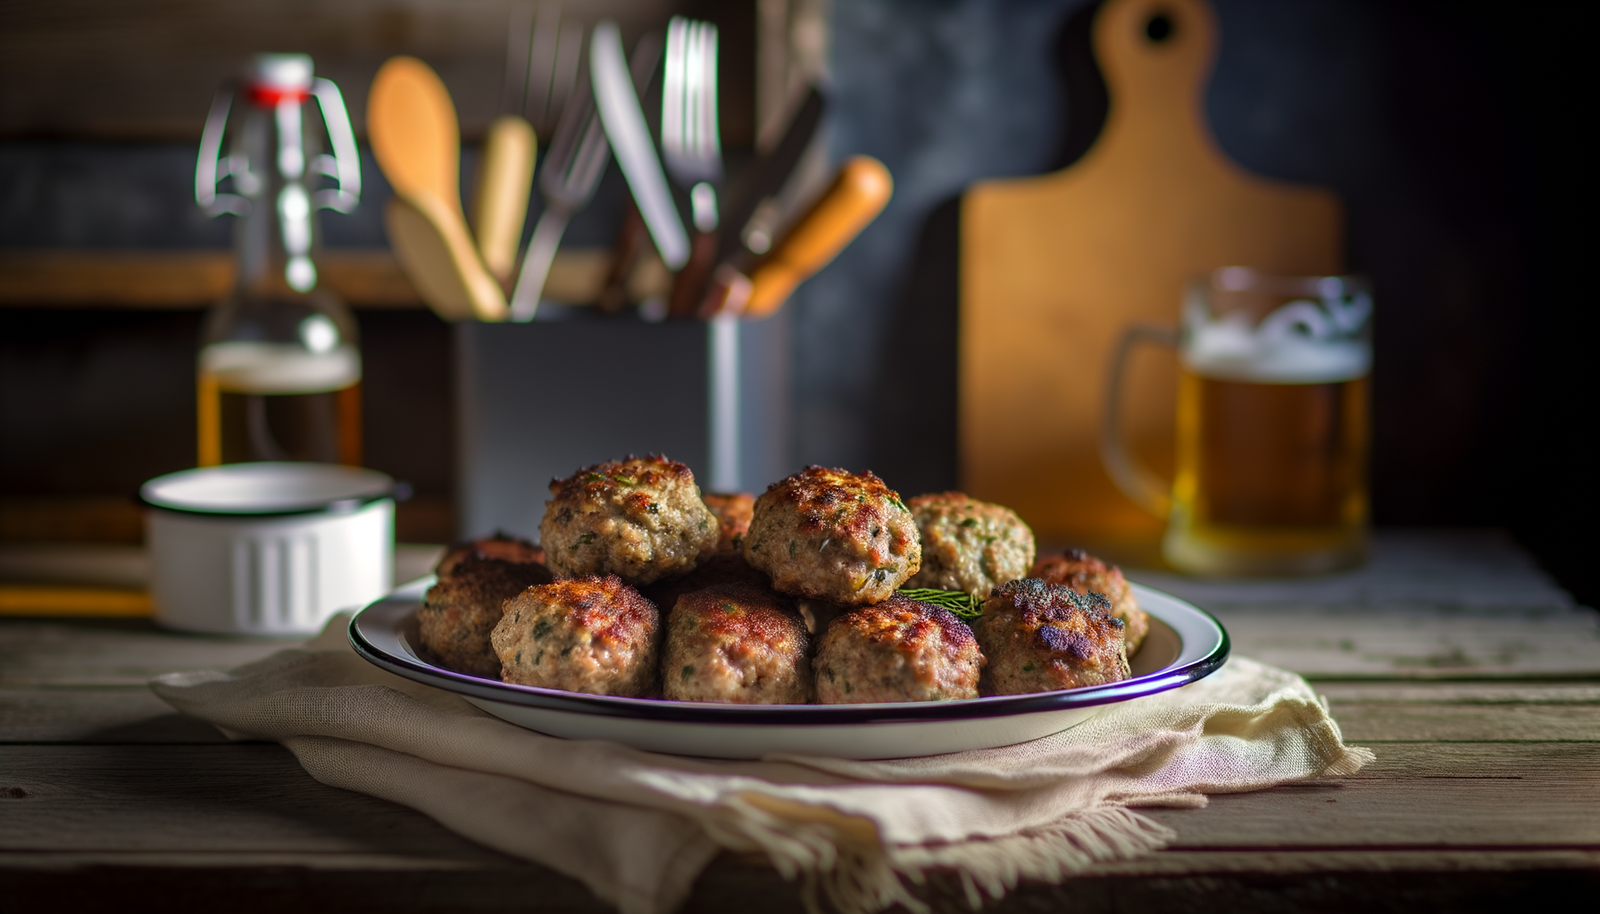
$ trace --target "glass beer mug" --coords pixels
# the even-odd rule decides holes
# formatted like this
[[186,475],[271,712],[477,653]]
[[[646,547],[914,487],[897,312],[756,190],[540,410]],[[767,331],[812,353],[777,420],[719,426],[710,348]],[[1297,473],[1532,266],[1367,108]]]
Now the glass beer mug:
[[[1101,439],[1103,460],[1116,485],[1143,507],[1169,519],[1161,550],[1169,563],[1180,570],[1209,575],[1313,574],[1358,565],[1366,556],[1369,513],[1367,475],[1372,298],[1363,280],[1348,276],[1290,277],[1266,275],[1244,267],[1226,267],[1191,282],[1184,296],[1181,329],[1134,326],[1125,333],[1112,360]],[[1176,427],[1176,476],[1169,487],[1134,460],[1120,432],[1119,405],[1124,368],[1130,351],[1142,342],[1177,346],[1179,362]]]

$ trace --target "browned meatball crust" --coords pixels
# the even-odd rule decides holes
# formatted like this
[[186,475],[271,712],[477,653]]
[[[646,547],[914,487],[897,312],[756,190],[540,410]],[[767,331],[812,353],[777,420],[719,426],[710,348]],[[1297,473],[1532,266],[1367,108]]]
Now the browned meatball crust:
[[792,601],[763,586],[728,583],[684,595],[668,613],[666,642],[661,663],[663,696],[670,700],[754,704],[802,704],[811,700],[812,672],[808,655],[810,638]]
[[977,599],[985,599],[994,587],[1027,575],[1036,555],[1033,531],[1009,508],[973,499],[963,493],[954,491],[918,496],[907,502],[919,526],[922,557],[920,570],[905,586],[966,592]]
[[746,561],[769,574],[775,590],[788,594],[850,606],[870,605],[887,599],[920,568],[921,554],[915,520],[899,496],[872,473],[857,474],[813,465],[772,485],[756,500],[743,547]]
[[613,574],[636,586],[684,574],[715,551],[719,537],[717,520],[703,502],[690,468],[660,455],[597,464],[549,485],[553,497],[547,504],[540,531],[549,566],[561,578]]
[[418,612],[419,634],[423,645],[439,663],[449,669],[481,677],[499,679],[501,671],[500,662],[490,643],[490,633],[500,621],[504,602],[530,587],[549,583],[553,578],[545,566],[535,563],[517,563],[470,555],[451,565],[449,574],[429,589]]
[[767,575],[748,564],[740,553],[719,551],[706,559],[690,573],[681,577],[662,580],[640,588],[641,592],[659,607],[670,609],[686,594],[719,585],[745,583],[770,591]]
[[1134,594],[1120,569],[1079,549],[1070,549],[1063,555],[1040,559],[1034,566],[1029,576],[1067,587],[1080,594],[1102,593],[1111,604],[1111,614],[1123,621],[1127,655],[1130,659],[1137,653],[1149,629],[1148,615],[1139,608]]
[[742,552],[742,539],[748,530],[752,516],[755,497],[748,493],[704,493],[702,497],[707,507],[717,520],[719,528],[718,552]]
[[946,609],[899,596],[874,605],[852,609],[833,618],[821,640],[814,663],[818,703],[830,704],[955,700],[977,697],[984,659],[970,628]]
[[983,679],[984,695],[1008,695],[1069,689],[1124,680],[1131,675],[1124,651],[1123,624],[1109,613],[1109,603],[1101,593],[1080,594],[1068,588],[1032,577],[1010,582],[996,589],[986,602],[975,629],[987,662]]
[[655,605],[614,575],[559,581],[528,589],[506,603],[503,617],[490,635],[501,664],[504,682],[593,694],[644,697],[655,692],[658,650],[658,614]]
[[458,565],[467,558],[474,556],[500,560],[513,563],[544,563],[545,557],[542,547],[503,531],[496,531],[492,536],[457,543],[451,546],[435,566],[435,573],[441,580],[450,576]]

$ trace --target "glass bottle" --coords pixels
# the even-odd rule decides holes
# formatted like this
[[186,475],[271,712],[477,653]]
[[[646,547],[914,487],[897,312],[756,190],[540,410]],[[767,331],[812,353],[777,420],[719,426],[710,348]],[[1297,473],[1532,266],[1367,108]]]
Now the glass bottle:
[[[231,295],[213,307],[206,319],[198,363],[198,465],[252,461],[295,460],[361,464],[361,363],[355,317],[339,297],[317,284],[315,211],[324,208],[348,214],[359,201],[360,175],[353,134],[339,91],[331,81],[313,77],[313,63],[305,54],[258,55],[242,85],[224,86],[214,100],[202,140],[196,177],[196,200],[210,215],[235,214],[236,280]],[[316,135],[304,128],[310,99],[316,98],[334,155],[319,155]],[[333,178],[336,186],[317,189],[323,175]],[[218,184],[231,178],[231,193],[218,192]],[[221,154],[225,132],[229,141],[226,155]]]

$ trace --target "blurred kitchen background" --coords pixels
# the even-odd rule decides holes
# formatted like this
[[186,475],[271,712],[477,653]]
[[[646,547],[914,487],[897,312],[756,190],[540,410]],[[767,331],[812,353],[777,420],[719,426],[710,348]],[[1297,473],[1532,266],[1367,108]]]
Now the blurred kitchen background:
[[[416,495],[399,509],[400,542],[442,542],[458,536],[452,332],[421,302],[387,250],[382,214],[389,191],[364,142],[366,91],[378,66],[392,54],[415,54],[437,69],[457,103],[464,141],[463,186],[471,188],[478,144],[501,96],[509,5],[505,0],[342,0],[338,2],[61,0],[0,5],[0,537],[9,542],[138,542],[142,524],[132,494],[144,479],[195,464],[195,358],[203,311],[227,290],[232,221],[208,219],[193,202],[196,145],[213,91],[256,51],[305,51],[343,90],[362,145],[365,192],[353,216],[322,218],[325,281],[357,309],[364,361],[366,463],[411,483]],[[1582,25],[1553,3],[1214,0],[1221,40],[1204,107],[1219,145],[1235,162],[1260,175],[1332,188],[1345,204],[1348,269],[1371,277],[1379,304],[1374,385],[1373,506],[1376,525],[1505,527],[1590,606],[1600,597],[1593,560],[1594,460],[1582,436],[1595,388],[1580,265],[1591,261],[1575,135],[1593,101],[1579,98]],[[731,168],[781,128],[807,78],[823,81],[830,101],[814,171],[857,153],[882,159],[896,180],[889,208],[775,317],[787,352],[790,431],[781,463],[871,468],[905,494],[956,487],[957,200],[974,180],[1059,170],[1089,148],[1106,113],[1106,94],[1089,52],[1090,1],[872,0],[567,0],[566,13],[589,24],[612,17],[628,42],[679,13],[715,22],[721,33],[721,133]],[[613,163],[593,203],[572,222],[562,250],[608,250],[623,216],[626,188]]]

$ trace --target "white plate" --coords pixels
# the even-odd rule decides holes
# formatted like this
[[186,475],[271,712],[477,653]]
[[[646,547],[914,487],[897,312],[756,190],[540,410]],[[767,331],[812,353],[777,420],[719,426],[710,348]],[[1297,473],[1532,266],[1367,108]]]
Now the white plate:
[[1204,611],[1169,594],[1132,584],[1140,606],[1150,615],[1150,629],[1143,646],[1131,663],[1133,678],[1117,683],[1051,692],[950,701],[836,705],[738,705],[611,697],[509,684],[448,670],[429,661],[419,650],[415,613],[432,579],[426,577],[363,609],[350,621],[349,638],[356,652],[377,666],[408,679],[455,692],[491,714],[521,727],[564,738],[612,740],[644,750],[691,756],[753,760],[772,753],[795,753],[857,759],[912,757],[1016,744],[1059,732],[1094,717],[1106,706],[1174,689],[1209,675],[1225,662],[1230,646],[1223,626]]

